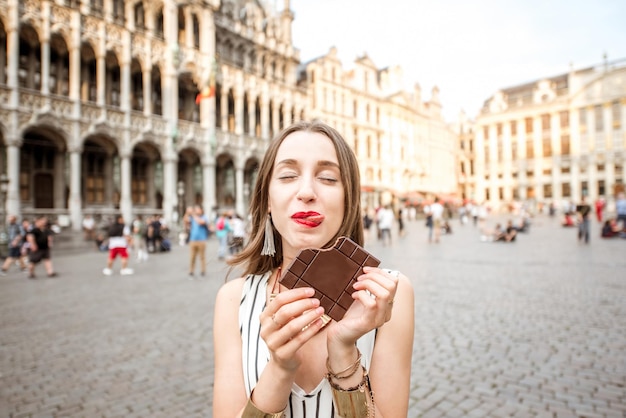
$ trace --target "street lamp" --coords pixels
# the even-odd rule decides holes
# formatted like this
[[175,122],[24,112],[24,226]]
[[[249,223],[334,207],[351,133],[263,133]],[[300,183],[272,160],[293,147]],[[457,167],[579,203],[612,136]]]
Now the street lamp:
[[6,230],[6,213],[7,209],[6,198],[8,190],[9,179],[7,175],[3,173],[0,176],[0,196],[2,200],[2,212],[0,220],[1,221],[0,228],[0,252],[2,256],[8,254],[8,236]]
[[185,193],[185,184],[183,181],[179,181],[177,185],[178,204],[179,206],[179,218],[181,225],[182,225],[184,214],[184,206],[183,197]]

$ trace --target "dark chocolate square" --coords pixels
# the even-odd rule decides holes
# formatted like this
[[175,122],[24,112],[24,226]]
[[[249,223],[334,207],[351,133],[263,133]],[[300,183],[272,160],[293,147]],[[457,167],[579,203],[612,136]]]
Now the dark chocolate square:
[[354,301],[351,296],[354,291],[353,286],[358,276],[362,274],[362,267],[367,266],[377,267],[381,262],[357,244],[348,237],[339,237],[332,248],[326,249],[303,249],[290,264],[280,279],[280,283],[288,288],[305,287],[313,287],[316,291],[315,297],[319,298],[326,314],[337,321],[341,320],[347,310]]

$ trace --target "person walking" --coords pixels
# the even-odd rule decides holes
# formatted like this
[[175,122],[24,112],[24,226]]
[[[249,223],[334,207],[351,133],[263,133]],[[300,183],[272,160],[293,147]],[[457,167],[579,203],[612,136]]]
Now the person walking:
[[245,224],[242,218],[236,213],[230,218],[230,221],[232,232],[231,234],[232,238],[229,249],[230,249],[230,254],[233,255],[238,254],[243,249],[245,240],[246,233],[245,228]]
[[380,232],[380,238],[383,246],[390,245],[392,244],[392,240],[391,231],[395,218],[394,213],[390,205],[386,205],[378,211],[377,215],[378,225]]
[[4,277],[7,273],[9,268],[14,262],[19,264],[21,270],[25,270],[26,266],[21,256],[21,249],[24,237],[26,236],[26,232],[17,221],[17,217],[14,215],[9,216],[8,231],[8,255],[3,264],[0,270],[0,275]]
[[622,230],[626,232],[626,196],[624,192],[620,192],[617,198],[616,205],[617,223],[621,226]]
[[195,205],[192,209],[185,214],[184,221],[189,223],[189,247],[190,251],[189,268],[189,276],[190,280],[194,279],[196,258],[200,258],[200,275],[204,277],[206,266],[206,242],[209,236],[209,222],[201,206]]
[[[336,130],[320,122],[299,122],[284,129],[269,145],[259,169],[250,209],[252,217],[249,243],[242,252],[229,260],[230,266],[242,266],[242,277],[227,281],[219,290],[216,298],[213,330],[214,340],[214,364],[213,417],[228,417],[408,417],[408,412],[414,331],[414,291],[408,278],[396,271],[369,267],[359,268],[351,296],[354,301],[341,320],[336,321],[325,315],[312,287],[286,288],[278,280],[303,248],[330,248],[340,236],[348,237],[359,245],[363,244],[359,172],[357,159],[350,147]],[[322,275],[311,280],[328,281],[336,269],[326,266]]]
[[218,259],[224,260],[227,254],[228,248],[228,237],[232,230],[230,223],[227,218],[227,213],[223,213],[219,215],[215,223],[215,234],[218,240]]
[[53,246],[53,232],[50,230],[48,220],[46,216],[41,216],[36,219],[34,227],[27,236],[29,244],[29,279],[35,279],[35,266],[43,260],[45,269],[48,277],[55,277],[58,275],[54,270],[51,258],[51,249]]
[[586,201],[585,195],[583,196],[579,205],[577,205],[576,210],[579,219],[578,230],[578,242],[584,241],[587,245],[589,243],[590,235],[590,216],[592,209],[590,205]]
[[133,269],[127,267],[128,265],[128,253],[127,249],[130,243],[131,238],[130,236],[131,232],[129,227],[125,225],[123,215],[117,215],[116,220],[109,229],[109,242],[108,246],[109,250],[107,262],[107,266],[103,270],[103,274],[110,277],[113,273],[112,266],[118,255],[121,259],[121,266],[120,275],[130,275],[134,273]]
[[441,205],[439,197],[435,197],[434,203],[430,205],[430,213],[432,217],[433,228],[434,236],[434,242],[439,244],[440,238],[443,219],[444,209],[443,205]]
[[132,225],[132,241],[133,249],[136,253],[136,258],[138,262],[148,261],[149,255],[147,248],[146,239],[145,237],[146,235],[147,226],[143,219],[141,215],[137,215]]

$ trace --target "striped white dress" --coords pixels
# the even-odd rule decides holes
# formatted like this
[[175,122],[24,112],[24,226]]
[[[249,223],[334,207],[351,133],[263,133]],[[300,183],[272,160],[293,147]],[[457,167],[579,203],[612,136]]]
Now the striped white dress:
[[[250,395],[270,357],[269,350],[260,335],[260,327],[259,316],[265,308],[268,280],[270,276],[269,272],[263,275],[250,275],[246,278],[243,290],[239,313],[240,330],[243,342],[242,355],[244,378],[247,395]],[[286,418],[311,418],[318,417],[322,418],[335,417],[335,409],[332,399],[331,387],[326,379],[322,379],[319,385],[312,392],[307,393],[294,383],[285,413]],[[362,364],[369,370],[375,340],[376,330],[373,330],[359,339],[357,345],[362,354]]]

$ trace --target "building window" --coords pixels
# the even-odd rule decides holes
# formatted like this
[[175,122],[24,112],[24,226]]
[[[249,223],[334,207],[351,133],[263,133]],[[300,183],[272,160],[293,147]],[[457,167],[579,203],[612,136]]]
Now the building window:
[[133,204],[146,205],[148,202],[148,192],[147,188],[148,182],[148,170],[149,160],[142,158],[133,158],[131,182],[131,195]]
[[134,11],[135,17],[134,15],[135,23],[135,28],[140,30],[144,30],[145,28],[145,15],[144,11],[143,4],[142,2],[138,2],[135,6]]
[[571,187],[570,183],[562,183],[561,186],[561,193],[563,198],[571,197]]
[[113,19],[119,24],[123,25],[124,23],[124,17],[125,9],[124,0],[113,0]]
[[486,188],[485,190],[485,194],[486,200],[490,200],[490,192],[489,188]]
[[598,194],[599,196],[603,196],[606,194],[605,181],[603,180],[599,180],[598,183]]
[[567,111],[561,111],[559,114],[560,123],[560,127],[563,128],[568,128],[569,126],[569,112]]
[[581,195],[584,196],[588,196],[588,182],[586,181],[582,181],[581,184]]
[[544,169],[543,171],[543,175],[546,176],[550,176],[552,175],[552,171],[549,167],[548,169]]
[[518,157],[517,146],[517,142],[515,141],[514,140],[511,144],[511,157],[513,161],[516,161]]
[[542,146],[543,156],[546,157],[550,157],[552,154],[552,152],[551,137],[549,136],[543,138],[542,142]]
[[101,204],[105,202],[105,162],[106,156],[104,155],[90,154],[87,157],[85,187],[85,199],[87,204]]
[[600,132],[604,130],[603,109],[602,105],[595,105],[594,108],[595,128],[596,132]]
[[488,140],[489,136],[489,127],[487,126],[483,126],[483,136],[485,140]]
[[603,164],[598,164],[597,167],[597,171],[599,172],[603,172],[605,169],[605,165]]
[[534,158],[534,145],[532,137],[526,140],[526,157],[527,159],[531,159]]
[[502,125],[503,124],[499,123],[496,125],[497,135],[499,138],[502,134]]
[[533,119],[531,118],[525,118],[525,132],[528,134],[533,132]]
[[504,200],[504,191],[503,187],[500,187],[498,188],[499,200]]
[[511,121],[510,124],[511,135],[514,136],[518,135],[517,134],[517,125],[516,121]]
[[620,102],[615,100],[612,104],[612,118],[613,128],[617,130],[621,128],[621,109]]
[[561,174],[569,174],[570,172],[570,167],[562,167],[561,170]]
[[544,198],[552,198],[552,185],[550,184],[544,184],[543,187],[543,192]]
[[90,10],[92,15],[100,17],[102,16],[103,8],[103,0],[92,0],[90,6]]
[[570,153],[570,136],[568,135],[561,135],[561,155],[569,155]]

